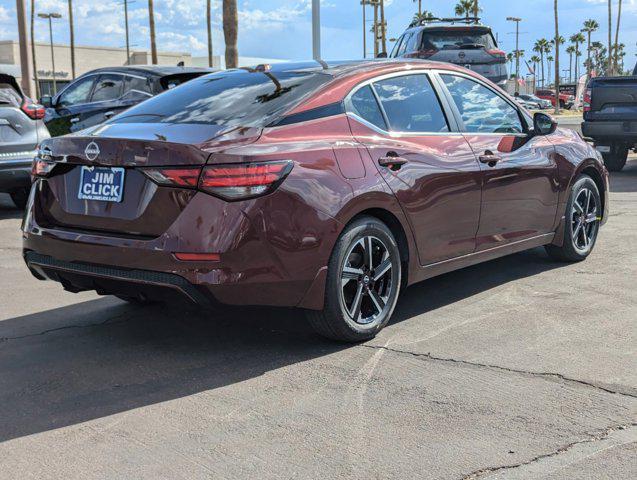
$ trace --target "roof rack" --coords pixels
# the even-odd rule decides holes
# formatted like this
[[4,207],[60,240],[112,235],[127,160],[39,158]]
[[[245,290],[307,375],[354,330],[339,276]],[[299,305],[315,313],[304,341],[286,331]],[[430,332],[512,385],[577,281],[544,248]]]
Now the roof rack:
[[453,24],[457,23],[466,24],[479,24],[480,20],[480,17],[460,17],[446,18],[433,17],[429,18],[424,18],[416,22],[412,22],[411,26],[420,26],[433,23],[448,23]]

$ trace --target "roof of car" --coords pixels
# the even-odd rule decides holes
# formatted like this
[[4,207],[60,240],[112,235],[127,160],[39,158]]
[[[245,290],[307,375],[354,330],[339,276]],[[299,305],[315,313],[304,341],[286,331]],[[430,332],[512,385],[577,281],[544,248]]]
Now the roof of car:
[[148,65],[132,65],[128,66],[104,67],[93,70],[84,74],[93,74],[103,72],[130,73],[144,74],[152,76],[165,76],[183,73],[211,73],[217,70],[211,68],[195,67],[168,66]]

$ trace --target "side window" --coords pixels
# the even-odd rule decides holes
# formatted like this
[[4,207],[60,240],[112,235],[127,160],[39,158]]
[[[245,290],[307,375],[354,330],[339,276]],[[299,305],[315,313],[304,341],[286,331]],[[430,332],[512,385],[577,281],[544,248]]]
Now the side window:
[[419,40],[421,36],[419,31],[410,36],[407,42],[403,53],[410,53],[418,51],[420,49]]
[[143,78],[129,76],[125,76],[124,94],[121,100],[135,102],[139,102],[151,97],[152,96],[149,83],[147,79]]
[[103,74],[105,75],[100,75],[97,81],[91,98],[91,102],[96,102],[100,101],[113,100],[118,98],[122,95],[123,81],[123,76],[114,74]]
[[384,130],[387,130],[387,126],[375,97],[369,85],[368,85],[361,88],[354,93],[351,98],[351,106],[354,113],[374,125]]
[[474,133],[520,133],[524,131],[517,109],[493,91],[474,81],[466,78],[453,75],[443,74],[441,76],[449,91],[461,115],[466,131]]
[[400,57],[401,56],[406,52],[407,46],[410,42],[411,38],[415,35],[411,32],[404,34],[400,46],[397,51],[396,53],[396,57]]
[[90,94],[93,83],[96,77],[92,75],[79,80],[68,87],[61,95],[58,100],[57,105],[63,107],[86,103],[88,102],[88,98]]
[[402,41],[405,37],[405,35],[402,35],[396,42],[389,56],[390,58],[394,58],[398,56],[398,53],[400,49]]
[[399,132],[448,132],[449,128],[443,111],[436,94],[427,76],[423,74],[415,74],[389,78],[374,83],[374,88],[379,97],[382,106],[388,119],[391,130]]

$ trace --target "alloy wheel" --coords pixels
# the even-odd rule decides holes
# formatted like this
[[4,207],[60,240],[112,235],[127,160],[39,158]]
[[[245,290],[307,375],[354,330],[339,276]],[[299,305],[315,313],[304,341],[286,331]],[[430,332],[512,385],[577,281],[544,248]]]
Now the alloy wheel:
[[394,288],[392,277],[393,262],[388,249],[384,242],[375,236],[365,236],[355,241],[345,256],[341,271],[341,301],[350,321],[358,327],[373,327],[383,319],[385,312],[390,308],[388,304]]
[[588,188],[582,188],[577,194],[574,200],[571,215],[571,227],[573,244],[576,250],[583,252],[590,250],[596,238],[599,225],[599,207],[595,196],[592,190]]

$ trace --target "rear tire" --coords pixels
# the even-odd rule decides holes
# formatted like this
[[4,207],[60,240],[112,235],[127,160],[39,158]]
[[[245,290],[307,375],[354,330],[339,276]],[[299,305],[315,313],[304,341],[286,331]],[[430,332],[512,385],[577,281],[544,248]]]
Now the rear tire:
[[548,254],[555,260],[566,262],[576,262],[584,260],[592,251],[595,245],[600,223],[600,217],[602,213],[601,198],[596,184],[588,175],[580,175],[571,188],[566,210],[563,242],[562,246],[549,245],[545,247]]
[[609,171],[616,172],[621,171],[624,167],[626,163],[628,154],[628,147],[622,144],[615,143],[610,146],[611,150],[607,153],[602,153],[603,158],[605,164]]
[[28,188],[20,188],[22,189],[15,190],[10,193],[11,198],[16,207],[23,210],[26,206],[29,197],[30,189]]
[[395,307],[400,290],[401,278],[401,260],[398,245],[392,233],[386,225],[374,217],[365,216],[354,221],[346,227],[337,241],[329,261],[326,285],[324,310],[320,311],[308,311],[307,316],[315,331],[326,338],[343,342],[359,342],[371,339],[388,323]]

